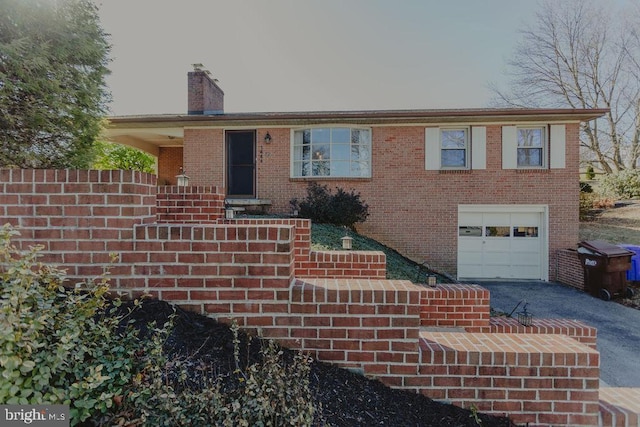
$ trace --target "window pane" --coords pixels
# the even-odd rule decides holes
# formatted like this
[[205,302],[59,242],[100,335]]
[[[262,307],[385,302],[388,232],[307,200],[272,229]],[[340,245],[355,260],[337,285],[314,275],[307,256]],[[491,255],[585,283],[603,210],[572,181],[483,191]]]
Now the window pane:
[[309,160],[310,156],[311,150],[309,146],[294,146],[294,160]]
[[311,165],[307,162],[303,162],[298,161],[294,162],[294,176],[309,176],[309,165]]
[[314,144],[312,146],[312,156],[313,160],[329,160],[330,158],[330,148],[329,144],[319,145],[321,144],[316,144],[315,140],[314,139]]
[[348,176],[364,177],[371,176],[371,132],[367,129],[353,129],[346,127],[337,128],[322,128],[302,129],[294,131],[293,142],[292,171],[294,176]]
[[350,129],[348,128],[334,128],[332,129],[331,130],[331,141],[334,143],[347,143],[347,145],[350,141]]
[[367,161],[370,159],[370,148],[369,146],[359,145],[352,145],[351,150],[351,156],[352,160],[356,160]]
[[332,160],[350,160],[351,147],[349,145],[345,144],[337,144],[332,146],[332,151],[331,156]]
[[518,148],[517,152],[518,162],[518,166],[542,166],[542,149],[534,148]]
[[528,129],[518,129],[518,147],[542,147],[544,138],[543,137],[543,128],[532,128]]
[[524,226],[516,226],[518,227],[513,227],[513,236],[516,237],[538,237],[538,227]]
[[370,143],[370,134],[369,130],[361,129],[353,129],[352,132],[352,138],[351,140],[353,144],[362,144],[369,145]]
[[329,143],[330,141],[330,133],[331,129],[329,128],[315,128],[317,129],[312,129],[311,133],[312,139],[313,144],[324,143]]
[[350,172],[351,170],[349,161],[332,161],[331,164],[331,176],[350,176]]
[[466,132],[463,128],[458,130],[442,130],[441,135],[441,148],[466,148]]
[[368,162],[352,162],[351,165],[351,176],[358,177],[365,177],[370,176],[370,163]]
[[313,176],[330,176],[330,162],[326,161],[315,161],[313,162],[312,163],[312,168]]
[[481,237],[482,235],[482,227],[478,226],[460,226],[459,229],[459,236],[464,236]]
[[444,167],[466,167],[466,154],[465,150],[449,150],[451,149],[444,150],[444,148],[441,152],[441,165]]
[[485,236],[490,237],[510,237],[510,227],[508,226],[489,226],[485,228]]

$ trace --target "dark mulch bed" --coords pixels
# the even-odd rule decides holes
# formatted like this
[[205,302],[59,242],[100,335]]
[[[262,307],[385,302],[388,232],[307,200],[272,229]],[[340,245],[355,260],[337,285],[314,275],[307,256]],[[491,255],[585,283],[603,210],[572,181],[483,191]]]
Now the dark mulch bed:
[[[368,379],[356,373],[321,362],[313,361],[310,379],[316,405],[320,410],[316,415],[317,425],[350,426],[477,426],[471,411],[433,401],[421,395],[388,388],[378,381]],[[170,354],[186,356],[200,366],[204,364],[222,375],[232,372],[235,368],[233,352],[233,335],[229,327],[210,318],[182,310],[164,302],[155,300],[147,300],[131,314],[143,336],[148,332],[146,325],[152,321],[161,326],[175,313],[174,328],[167,345],[167,350]],[[242,333],[240,360],[248,364],[261,360],[261,343],[259,339],[250,339]],[[483,426],[513,426],[509,419],[478,414]],[[290,358],[293,353],[285,349],[285,358]]]

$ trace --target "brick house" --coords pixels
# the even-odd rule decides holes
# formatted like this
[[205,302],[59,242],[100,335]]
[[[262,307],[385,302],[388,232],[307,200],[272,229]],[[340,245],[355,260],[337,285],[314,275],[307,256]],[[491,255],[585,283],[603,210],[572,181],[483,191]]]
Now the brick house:
[[427,261],[432,267],[464,278],[556,279],[557,251],[575,246],[578,239],[579,173],[579,131],[581,123],[601,117],[607,110],[561,109],[487,109],[342,111],[271,113],[224,113],[223,92],[206,70],[196,69],[188,74],[188,115],[127,116],[110,118],[108,140],[137,147],[158,157],[158,184],[176,185],[176,176],[183,167],[192,185],[224,187],[227,199],[237,204],[269,206],[272,213],[290,213],[289,199],[304,196],[308,181],[359,191],[370,207],[370,217],[358,230],[418,261]]

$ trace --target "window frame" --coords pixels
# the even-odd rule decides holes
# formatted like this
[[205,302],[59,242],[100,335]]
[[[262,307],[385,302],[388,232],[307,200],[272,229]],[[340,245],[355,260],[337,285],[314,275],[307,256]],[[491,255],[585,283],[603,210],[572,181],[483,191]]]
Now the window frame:
[[[372,154],[373,137],[371,127],[361,126],[340,125],[318,126],[311,125],[303,127],[291,128],[290,174],[290,178],[295,179],[370,179],[372,176],[373,152]],[[322,141],[322,144],[329,147],[329,158],[323,161],[328,162],[328,168],[329,174],[326,175],[314,174],[314,162],[318,162],[313,157],[312,147],[314,146],[313,139],[314,131],[319,134],[321,132],[327,132],[330,136],[328,141]],[[352,150],[354,146],[362,147],[366,147],[368,151],[368,158],[364,160],[357,160],[353,158]],[[349,130],[349,135],[348,142],[333,142],[334,130],[344,130]],[[336,163],[348,163],[349,174],[335,175],[330,175]],[[344,150],[345,146],[349,146],[349,160],[333,158],[332,152],[339,147]],[[362,163],[367,162],[367,174],[352,175],[353,163]],[[359,142],[354,144],[354,131],[364,131],[368,133],[368,137],[364,144],[360,138]],[[303,147],[308,144],[309,150],[309,158],[305,159],[304,151]],[[302,133],[302,143],[296,143],[296,134]],[[306,145],[304,141],[304,132],[309,132],[309,141]],[[310,171],[309,175],[302,175],[306,164]],[[300,147],[299,159],[296,156],[296,148]],[[300,174],[296,174],[297,166],[301,165],[300,170]]]
[[[471,169],[471,130],[469,126],[448,126],[448,127],[439,127],[439,145],[440,167],[441,170],[467,170]],[[443,133],[448,131],[464,131],[465,144],[463,149],[457,148],[443,148]],[[459,151],[464,150],[465,163],[463,166],[457,165],[451,166],[443,164],[443,151]]]
[[[548,155],[550,147],[549,146],[550,142],[549,137],[550,132],[547,125],[524,125],[520,126],[516,126],[516,151],[515,149],[516,159],[515,163],[517,169],[547,169],[549,165]],[[541,143],[540,147],[520,147],[520,132],[526,130],[539,130],[542,132],[541,139]],[[520,164],[520,158],[519,154],[520,150],[540,150],[540,165]]]

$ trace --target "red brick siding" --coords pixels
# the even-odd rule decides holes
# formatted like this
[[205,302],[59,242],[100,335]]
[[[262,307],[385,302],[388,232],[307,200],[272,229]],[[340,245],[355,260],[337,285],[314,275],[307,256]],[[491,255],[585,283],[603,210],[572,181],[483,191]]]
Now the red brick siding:
[[568,249],[563,250],[559,250],[557,254],[558,268],[556,280],[561,283],[566,284],[585,291],[584,278],[584,270],[576,250]]
[[183,147],[160,147],[158,155],[158,185],[176,185],[177,183],[176,177],[180,172],[180,170],[183,166]]
[[218,186],[222,191],[225,187],[225,177],[224,172],[226,169],[225,164],[224,131],[220,129],[184,129],[184,167],[190,179],[190,185],[201,186]]
[[570,338],[560,335],[474,334],[448,332],[421,332],[421,342],[422,356],[419,374],[413,385],[426,395],[434,399],[444,400],[466,408],[474,405],[479,411],[497,414],[508,414],[510,419],[517,424],[550,425],[598,425],[599,352]]
[[[425,170],[424,126],[372,127],[372,179],[316,179],[322,184],[326,184],[332,189],[339,186],[348,190],[355,189],[370,206],[370,216],[364,224],[357,226],[361,231],[383,242],[416,260],[427,260],[434,267],[453,273],[457,271],[457,212],[459,204],[537,204],[549,206],[549,278],[556,277],[556,251],[575,245],[578,238],[578,124],[566,124],[566,168],[537,171],[503,170],[501,165],[502,125],[487,125],[487,169],[461,173],[447,173]],[[257,183],[258,197],[272,200],[272,212],[289,213],[289,199],[304,197],[307,180],[290,178],[290,128],[259,128],[257,132],[258,146]],[[222,146],[222,130],[199,130],[197,134],[185,134],[185,160],[189,169],[197,170],[197,159],[209,157]],[[196,177],[195,185],[223,185],[222,172],[209,169]],[[264,144],[263,135],[267,130],[273,138],[271,144]]]
[[[253,219],[221,220],[210,224],[156,223],[156,183],[154,175],[117,171],[46,171],[0,170],[0,221],[22,226],[22,235],[15,243],[20,246],[44,244],[42,261],[56,263],[67,269],[73,282],[97,276],[109,265],[113,289],[136,296],[145,294],[171,301],[185,308],[217,317],[225,322],[231,317],[250,330],[260,329],[265,336],[276,338],[286,345],[309,351],[321,360],[356,369],[391,386],[420,392],[436,399],[444,399],[464,407],[475,405],[481,411],[509,415],[515,422],[562,425],[597,425],[598,401],[598,352],[576,341],[557,335],[511,335],[516,325],[491,324],[502,333],[487,334],[419,332],[424,315],[437,326],[482,327],[488,308],[487,291],[472,285],[426,288],[406,282],[361,277],[334,279],[308,278],[293,280],[297,271],[303,272],[304,263],[316,263],[328,275],[367,272],[378,278],[385,262],[382,254],[310,252],[310,221],[299,219]],[[593,346],[596,332],[590,328],[567,323],[555,324],[536,321],[536,333],[566,334]],[[186,210],[216,192],[212,187],[160,187],[160,194],[192,194],[194,198],[180,198],[176,204]],[[468,307],[476,324],[461,325]],[[112,252],[119,254],[118,262],[111,264]],[[450,315],[461,312],[463,319]],[[424,309],[433,304],[435,311]]]
[[488,290],[477,285],[457,284],[445,284],[434,288],[426,287],[421,296],[421,327],[450,327],[463,328],[468,332],[489,332],[490,308],[489,302],[490,296]]
[[158,187],[157,202],[157,214],[158,222],[187,223],[214,223],[224,216],[224,195],[219,192],[217,187],[175,186],[162,186]]
[[307,279],[295,281],[291,290],[291,317],[297,321],[292,325],[288,325],[289,345],[295,348],[302,348],[321,360],[330,361],[340,366],[361,369],[365,375],[374,376],[391,386],[404,387],[405,377],[417,375],[419,352],[418,346],[420,293],[423,289],[406,281]]

